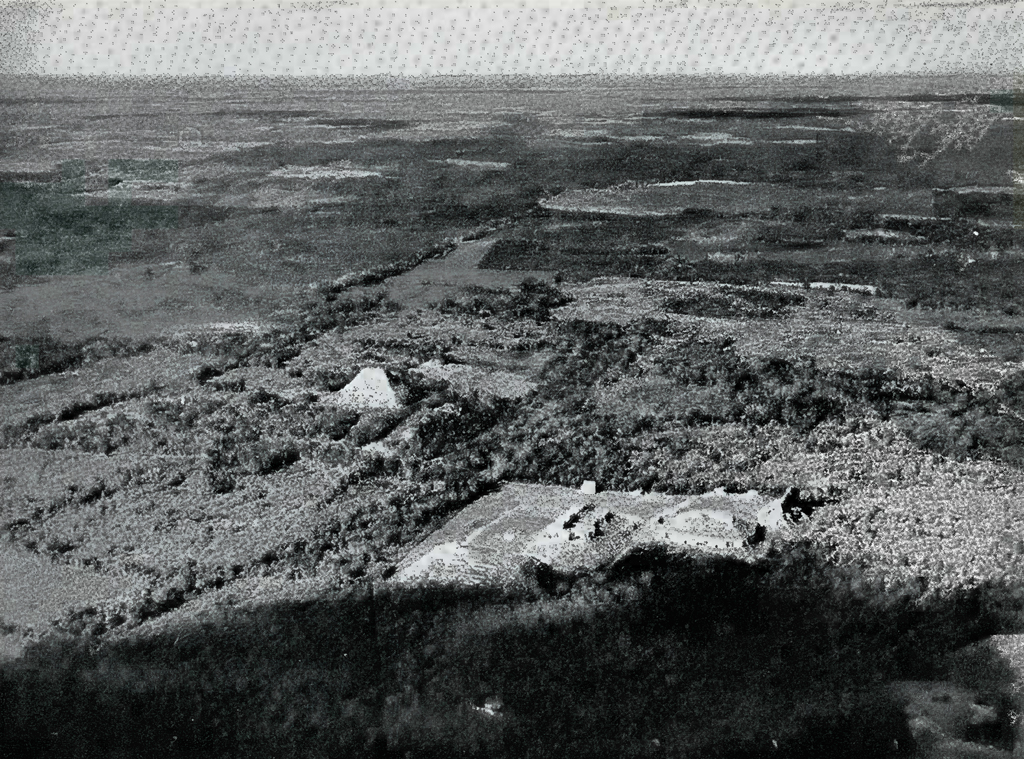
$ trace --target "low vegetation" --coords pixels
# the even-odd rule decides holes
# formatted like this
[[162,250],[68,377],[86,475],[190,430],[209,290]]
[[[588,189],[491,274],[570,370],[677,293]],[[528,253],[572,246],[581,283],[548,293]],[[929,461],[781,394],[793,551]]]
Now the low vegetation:
[[[0,228],[11,226],[16,254],[2,296],[20,296],[22,287],[73,287],[55,274],[136,271],[124,292],[151,293],[177,277],[166,313],[213,304],[214,319],[166,325],[143,307],[141,328],[116,335],[58,328],[42,318],[14,324],[0,337],[0,527],[13,550],[32,553],[65,569],[117,578],[124,590],[103,600],[79,599],[48,625],[0,621],[25,647],[24,657],[0,666],[0,752],[11,756],[908,756],[915,750],[887,681],[951,676],[946,654],[991,632],[1015,630],[1022,612],[1018,491],[1024,486],[1024,278],[1018,238],[977,220],[920,220],[930,213],[931,187],[996,173],[1007,126],[984,108],[959,151],[945,121],[919,140],[905,138],[899,119],[879,119],[883,135],[861,128],[858,108],[817,105],[775,112],[760,106],[724,108],[720,133],[694,131],[698,111],[609,121],[608,135],[582,135],[512,117],[474,137],[416,119],[337,119],[319,111],[260,112],[260,119],[308,120],[360,134],[355,141],[251,144],[182,166],[105,163],[113,188],[157,168],[189,182],[178,205],[84,203],[82,181],[95,181],[97,166],[67,166],[63,180],[0,183]],[[545,567],[523,567],[522,588],[447,589],[390,583],[411,548],[480,496],[511,480],[683,496],[722,488],[777,496],[797,487],[811,516],[774,533],[764,529],[742,549],[742,559],[638,550],[606,566],[562,574]],[[727,206],[644,220],[563,210],[550,200],[624,195],[661,204],[692,191],[651,184],[726,179],[779,186],[778,202],[766,202],[762,184]],[[477,286],[415,282],[420,262],[452,253],[461,240],[493,238],[476,271]],[[335,396],[367,365],[384,368],[399,408],[345,408]],[[282,206],[257,209],[253,177],[345,166],[331,182],[301,191],[271,186]],[[437,302],[415,309],[389,299],[389,279],[409,271],[406,284],[438,286]],[[472,383],[500,373],[518,392],[498,394]],[[508,271],[553,271],[552,283],[529,278],[507,288]],[[1010,725],[1001,725],[993,743],[1011,748]],[[332,278],[309,287],[310,270]]]
[[[212,757],[259,742],[281,755],[353,755],[386,738],[389,747],[467,755],[605,755],[613,744],[630,755],[688,751],[758,754],[774,741],[784,755],[805,756],[814,746],[875,746],[883,754],[908,738],[896,707],[878,684],[894,677],[930,677],[946,651],[1013,618],[1023,602],[1013,582],[1017,548],[1009,538],[1021,445],[1021,371],[990,385],[960,384],[893,364],[838,368],[804,356],[746,354],[724,326],[761,320],[784,332],[838,296],[762,285],[684,286],[654,305],[664,316],[620,322],[565,318],[560,310],[578,303],[572,286],[527,282],[513,290],[477,290],[436,304],[440,317],[542,329],[549,358],[535,376],[537,392],[514,401],[467,394],[417,372],[416,361],[397,351],[385,370],[404,406],[393,412],[332,407],[329,396],[356,375],[359,352],[395,351],[358,331],[397,314],[380,292],[364,293],[362,277],[323,289],[295,327],[261,335],[186,336],[159,348],[196,357],[172,395],[157,386],[6,427],[14,476],[4,504],[4,527],[12,540],[57,562],[143,578],[116,599],[71,608],[32,649],[34,668],[5,669],[8,734],[34,735],[55,752],[68,739],[98,752],[130,746],[85,738],[86,711],[45,740],[28,727],[33,703],[57,703],[61,687],[92,694],[133,740],[166,741],[168,753],[189,748],[205,730],[219,736],[204,748]],[[688,494],[718,488],[779,494],[796,484],[820,507],[788,539],[772,538],[751,550],[751,563],[734,566],[636,554],[620,566],[539,583],[525,596],[360,596],[390,575],[409,546],[458,509],[509,479],[572,486],[596,478],[603,488]],[[335,588],[336,601],[262,606],[258,615],[196,633],[184,621],[142,646],[141,631],[233,588],[279,588],[281,583]],[[311,668],[273,652],[283,614],[310,621],[309,635],[367,613],[374,607],[376,650],[361,639],[337,643],[359,656]],[[349,331],[352,362],[289,369],[293,357],[327,339],[343,345]],[[616,703],[575,697],[597,672],[619,683]],[[708,677],[725,672],[760,683],[753,693],[707,690]],[[471,704],[495,691],[505,700],[503,720],[490,723]],[[63,462],[55,489],[32,488],[54,461]],[[162,694],[176,706],[156,713],[141,694]],[[256,647],[237,660],[226,654],[244,639]],[[181,667],[201,662],[208,679],[198,682]],[[809,617],[805,598],[830,598]],[[170,644],[196,634],[203,648]],[[358,676],[378,685],[352,687]]]
[[484,288],[470,288],[465,296],[459,298],[445,297],[437,306],[441,312],[449,314],[460,313],[484,317],[495,316],[508,320],[531,319],[537,322],[550,320],[551,311],[569,302],[569,298],[555,286],[527,277],[516,291],[506,291]]

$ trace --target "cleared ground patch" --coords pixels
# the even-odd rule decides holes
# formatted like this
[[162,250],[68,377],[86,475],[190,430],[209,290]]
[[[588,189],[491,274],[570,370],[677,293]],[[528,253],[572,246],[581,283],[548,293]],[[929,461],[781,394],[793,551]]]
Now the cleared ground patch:
[[454,294],[473,286],[496,288],[516,286],[528,277],[549,281],[554,273],[547,271],[499,272],[477,268],[492,244],[494,240],[478,240],[461,244],[455,251],[438,260],[427,261],[407,272],[389,280],[386,286],[389,299],[407,308],[422,307],[439,302],[446,296]]
[[41,629],[50,622],[63,616],[69,609],[91,603],[101,603],[114,599],[130,585],[130,581],[96,573],[86,569],[56,565],[45,558],[10,545],[0,545],[0,620],[9,625]]

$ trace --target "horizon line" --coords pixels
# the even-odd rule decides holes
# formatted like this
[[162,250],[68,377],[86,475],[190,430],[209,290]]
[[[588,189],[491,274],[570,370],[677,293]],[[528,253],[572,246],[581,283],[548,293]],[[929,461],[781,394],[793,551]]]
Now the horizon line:
[[107,72],[85,73],[0,72],[0,78],[13,79],[97,80],[184,80],[192,79],[225,80],[267,79],[288,80],[298,79],[309,80],[326,79],[412,81],[443,80],[529,80],[533,81],[554,80],[615,80],[720,79],[744,80],[749,79],[864,79],[927,78],[964,76],[998,78],[1002,79],[1017,78],[1024,84],[1024,73],[1013,71],[998,71],[949,68],[941,70],[924,70],[900,72],[776,72],[760,73],[756,72],[638,73],[583,72],[579,73],[538,74],[514,72],[477,74],[469,73],[448,73],[426,74],[404,73],[397,74],[383,73],[354,74],[334,73],[234,73],[160,74]]

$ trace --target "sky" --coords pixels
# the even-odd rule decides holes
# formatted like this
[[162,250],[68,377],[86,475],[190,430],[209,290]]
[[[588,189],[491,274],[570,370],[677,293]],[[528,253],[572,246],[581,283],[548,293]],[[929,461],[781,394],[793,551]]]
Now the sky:
[[953,0],[926,0],[914,6],[866,2],[838,6],[803,0],[785,5],[774,0],[735,0],[713,3],[684,0],[490,0],[427,0],[417,3],[406,0],[277,1],[264,3],[124,2],[0,2],[0,73],[113,75],[497,75],[848,74],[935,72],[1024,73],[1024,2],[981,5],[959,4]]

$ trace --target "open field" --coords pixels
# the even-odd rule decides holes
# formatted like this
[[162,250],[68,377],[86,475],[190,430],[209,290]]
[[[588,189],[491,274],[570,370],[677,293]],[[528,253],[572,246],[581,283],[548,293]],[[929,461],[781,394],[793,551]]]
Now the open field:
[[[231,755],[261,751],[277,756],[937,756],[907,706],[908,680],[942,683],[992,719],[939,737],[964,755],[1011,756],[1020,676],[998,646],[962,647],[1023,629],[1024,253],[1012,208],[984,203],[1016,186],[1014,98],[934,96],[936,83],[908,79],[845,94],[807,87],[769,93],[697,83],[688,88],[462,91],[454,87],[265,91],[158,83],[119,103],[99,84],[49,83],[34,100],[14,98],[0,153],[0,505],[5,576],[16,579],[0,603],[6,662],[0,665],[0,739],[16,756]],[[965,675],[965,655],[991,676]],[[97,733],[99,715],[118,729]]]

